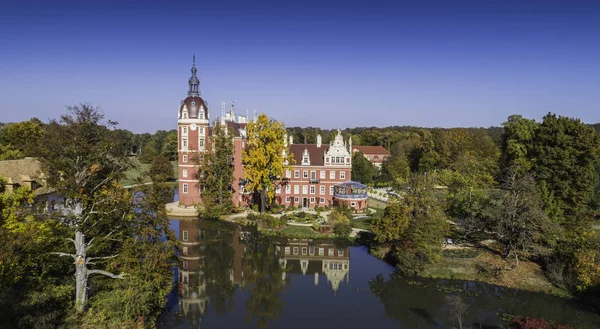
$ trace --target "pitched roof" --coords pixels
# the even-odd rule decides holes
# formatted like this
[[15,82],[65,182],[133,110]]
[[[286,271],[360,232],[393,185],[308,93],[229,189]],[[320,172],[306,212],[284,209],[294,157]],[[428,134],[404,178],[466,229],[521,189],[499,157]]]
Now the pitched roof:
[[24,159],[14,160],[8,160],[0,161],[0,176],[7,178],[11,184],[18,184],[22,185],[24,181],[25,182],[38,180],[44,177],[43,175],[39,161],[35,158],[29,157]]
[[309,158],[311,166],[320,166],[324,165],[324,156],[329,148],[329,144],[322,144],[320,148],[315,144],[292,144],[288,146],[291,153],[292,153],[295,160],[294,165],[298,165],[302,164],[302,156],[305,149],[309,152]]
[[363,153],[364,154],[378,154],[388,155],[388,152],[384,147],[380,146],[353,146],[353,152],[358,151]]

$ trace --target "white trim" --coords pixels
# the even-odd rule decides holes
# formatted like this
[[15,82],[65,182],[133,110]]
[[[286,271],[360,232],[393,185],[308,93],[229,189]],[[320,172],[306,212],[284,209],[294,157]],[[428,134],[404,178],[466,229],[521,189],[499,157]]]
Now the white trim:
[[198,181],[196,180],[191,180],[179,179],[180,182],[190,182],[195,183]]
[[188,164],[180,164],[177,166],[181,167],[185,167],[190,168],[198,167],[198,165]]

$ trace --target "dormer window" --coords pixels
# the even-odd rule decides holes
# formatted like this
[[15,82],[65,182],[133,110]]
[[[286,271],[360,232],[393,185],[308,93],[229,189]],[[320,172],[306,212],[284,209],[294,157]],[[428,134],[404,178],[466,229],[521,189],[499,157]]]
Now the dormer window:
[[310,161],[309,154],[307,149],[305,149],[303,153],[302,161],[302,165],[310,165]]
[[185,109],[182,113],[182,117],[183,119],[187,119],[188,117],[187,109],[186,111]]

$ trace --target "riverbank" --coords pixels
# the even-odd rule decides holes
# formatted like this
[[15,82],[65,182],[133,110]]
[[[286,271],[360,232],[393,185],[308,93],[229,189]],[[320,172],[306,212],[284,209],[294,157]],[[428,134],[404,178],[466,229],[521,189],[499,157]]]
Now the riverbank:
[[[486,247],[466,247],[446,246],[439,261],[432,264],[426,264],[418,276],[423,278],[473,281],[486,283],[513,289],[547,294],[563,298],[573,298],[568,292],[553,285],[544,274],[539,264],[525,259],[520,260],[518,267],[513,259],[505,260],[493,245]],[[388,254],[390,250],[388,246],[372,246],[368,249],[372,255],[385,261],[389,260]]]

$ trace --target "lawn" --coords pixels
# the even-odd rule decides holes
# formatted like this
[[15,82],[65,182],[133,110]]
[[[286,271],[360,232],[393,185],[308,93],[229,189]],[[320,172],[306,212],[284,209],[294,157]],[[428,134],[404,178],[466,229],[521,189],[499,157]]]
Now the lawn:
[[287,235],[296,235],[304,237],[307,236],[319,236],[319,234],[310,227],[302,226],[294,226],[290,225],[283,229],[281,232]]
[[355,228],[370,230],[371,223],[372,219],[372,215],[359,215],[361,216],[356,216],[350,219],[351,224],[353,224]]
[[[120,181],[121,185],[128,186],[134,184],[139,177],[142,177],[142,180],[144,183],[152,181],[148,175],[142,175],[150,169],[150,164],[146,164],[140,163],[136,157],[133,161],[137,168],[133,168],[125,172],[126,177]],[[172,166],[173,164],[175,179],[177,179],[178,175],[178,165],[177,161],[171,161]]]

